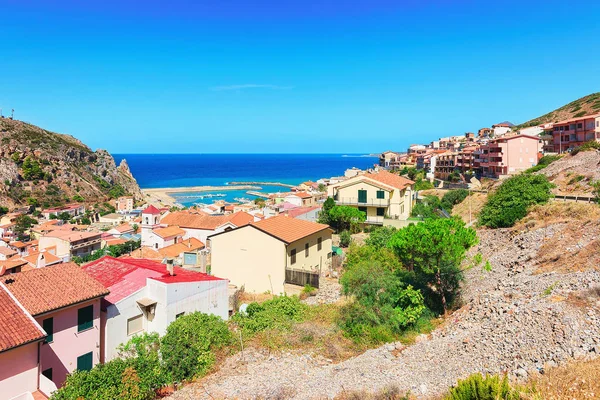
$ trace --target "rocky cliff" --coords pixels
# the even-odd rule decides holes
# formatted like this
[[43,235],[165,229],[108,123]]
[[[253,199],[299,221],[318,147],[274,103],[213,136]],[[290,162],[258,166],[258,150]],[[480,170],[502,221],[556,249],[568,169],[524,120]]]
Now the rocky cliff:
[[105,150],[94,151],[72,136],[54,133],[24,122],[1,118],[0,123],[0,204],[11,207],[25,204],[38,205],[42,207],[54,206],[74,201],[93,203],[103,202],[125,194],[133,195],[138,199],[142,198],[141,191],[126,162],[122,162],[117,167],[112,156]]

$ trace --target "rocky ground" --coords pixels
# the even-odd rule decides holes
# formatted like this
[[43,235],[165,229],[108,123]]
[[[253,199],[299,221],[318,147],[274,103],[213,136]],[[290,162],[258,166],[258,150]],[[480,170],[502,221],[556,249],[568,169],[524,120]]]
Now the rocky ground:
[[[516,378],[524,378],[575,357],[595,357],[600,355],[600,272],[596,270],[560,274],[546,268],[543,273],[538,273],[537,259],[545,241],[555,238],[563,238],[565,248],[575,247],[580,239],[563,234],[568,224],[559,223],[534,230],[483,230],[479,232],[481,243],[471,254],[482,253],[484,261],[468,270],[463,297],[464,306],[449,317],[447,321],[430,335],[420,337],[414,345],[406,347],[399,343],[388,344],[336,364],[320,356],[297,353],[270,354],[251,349],[228,358],[218,372],[171,395],[171,400],[236,398],[247,399],[312,399],[331,398],[345,391],[376,391],[392,384],[422,398],[441,393],[460,379],[474,372],[507,373]],[[491,272],[482,269],[486,259],[492,266]]]
[[559,159],[537,173],[545,175],[556,185],[553,193],[561,195],[585,195],[589,196],[592,189],[590,183],[600,181],[600,151],[583,151],[573,156],[568,154]]

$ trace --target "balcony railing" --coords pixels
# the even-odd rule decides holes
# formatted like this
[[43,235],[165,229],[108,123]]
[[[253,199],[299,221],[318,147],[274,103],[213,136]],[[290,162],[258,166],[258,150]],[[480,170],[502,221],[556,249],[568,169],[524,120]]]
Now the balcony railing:
[[375,224],[383,224],[384,218],[383,216],[368,216],[366,219],[366,223]]
[[390,203],[390,199],[375,199],[377,198],[360,199],[356,197],[336,197],[335,200],[337,204],[342,205],[370,206],[387,207]]

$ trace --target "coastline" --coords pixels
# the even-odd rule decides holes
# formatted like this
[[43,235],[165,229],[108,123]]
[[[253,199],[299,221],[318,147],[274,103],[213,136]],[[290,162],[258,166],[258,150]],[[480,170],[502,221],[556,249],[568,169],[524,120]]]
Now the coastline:
[[[142,192],[146,201],[151,204],[166,206],[181,206],[177,201],[171,194],[176,193],[199,192],[225,191],[230,190],[253,190],[257,191],[262,189],[262,187],[254,185],[227,185],[225,186],[201,186],[179,187],[153,188],[141,189]],[[259,182],[252,182],[256,184],[266,184]]]

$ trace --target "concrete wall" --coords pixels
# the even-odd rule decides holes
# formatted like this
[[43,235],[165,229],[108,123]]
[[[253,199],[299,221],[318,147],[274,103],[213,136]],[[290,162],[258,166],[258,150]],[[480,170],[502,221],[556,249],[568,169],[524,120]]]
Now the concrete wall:
[[220,235],[214,236],[210,239],[211,253],[211,270],[213,275],[230,280],[232,284],[239,287],[244,286],[246,291],[257,293],[271,291],[275,294],[284,293],[286,255],[285,244],[281,241],[250,226],[246,226]]
[[[100,361],[100,300],[97,299],[69,307],[58,311],[35,317],[36,321],[43,327],[43,320],[52,317],[54,330],[52,343],[41,344],[41,372],[51,367],[53,370],[53,381],[58,388],[64,383],[67,373],[73,372],[77,366],[77,357],[92,352],[93,356],[93,366]],[[93,305],[93,324],[91,328],[81,332],[77,332],[78,324],[78,310],[89,305]]]
[[39,342],[29,344],[4,352],[0,353],[0,397],[4,399],[9,399],[28,392],[33,392],[37,390],[38,374],[42,372],[38,370],[38,350]]
[[39,243],[38,247],[40,251],[46,250],[46,249],[51,247],[56,246],[56,250],[53,254],[63,259],[63,261],[68,262],[70,259],[70,244],[67,242],[61,239],[53,237],[45,237],[43,236],[39,238]]

